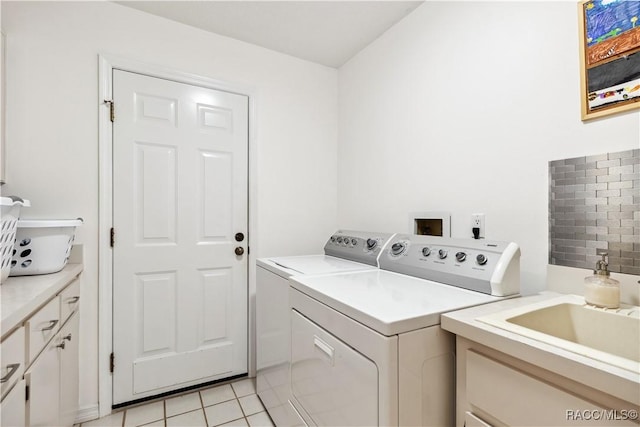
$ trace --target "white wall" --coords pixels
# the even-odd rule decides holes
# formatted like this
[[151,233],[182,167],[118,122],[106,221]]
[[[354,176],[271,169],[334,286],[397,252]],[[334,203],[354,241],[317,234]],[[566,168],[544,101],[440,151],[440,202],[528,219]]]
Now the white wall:
[[577,7],[573,2],[427,2],[339,69],[338,221],[345,228],[408,231],[408,213],[418,211],[448,211],[452,213],[452,237],[470,237],[470,215],[474,212],[486,213],[486,235],[488,239],[515,241],[521,246],[522,291],[528,293],[545,288],[548,252],[548,161],[558,159],[640,148],[639,117],[637,111],[584,124],[580,119]]
[[258,187],[256,205],[258,232],[252,238],[252,256],[317,252],[336,225],[337,71],[241,42],[208,33],[109,2],[2,2],[2,26],[7,36],[8,184],[2,188],[3,194],[16,194],[31,200],[33,206],[22,213],[24,217],[38,218],[83,217],[86,223],[78,230],[77,241],[85,246],[85,265],[81,327],[81,410],[98,402],[97,368],[98,238],[98,98],[98,54],[111,54],[233,83],[252,86],[257,96],[257,153],[257,178],[252,184]]

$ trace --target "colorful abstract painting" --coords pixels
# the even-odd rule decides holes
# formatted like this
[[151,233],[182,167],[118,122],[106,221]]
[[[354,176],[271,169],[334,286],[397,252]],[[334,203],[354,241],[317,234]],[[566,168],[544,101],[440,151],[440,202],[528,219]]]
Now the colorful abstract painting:
[[598,0],[585,3],[586,39],[587,37],[588,63],[592,65],[616,55],[620,55],[640,47],[640,5],[640,1],[612,0]]
[[581,41],[584,59],[583,68],[583,119],[588,118],[589,114],[600,111],[614,112],[621,111],[620,106],[625,106],[624,110],[640,107],[640,55],[640,0],[587,0],[581,2]]

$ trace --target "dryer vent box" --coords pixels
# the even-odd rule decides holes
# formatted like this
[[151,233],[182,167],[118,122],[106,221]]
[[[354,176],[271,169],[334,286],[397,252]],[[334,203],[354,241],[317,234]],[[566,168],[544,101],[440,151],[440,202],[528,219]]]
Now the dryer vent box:
[[420,212],[410,214],[410,231],[412,234],[445,237],[451,237],[450,226],[450,213],[444,212]]

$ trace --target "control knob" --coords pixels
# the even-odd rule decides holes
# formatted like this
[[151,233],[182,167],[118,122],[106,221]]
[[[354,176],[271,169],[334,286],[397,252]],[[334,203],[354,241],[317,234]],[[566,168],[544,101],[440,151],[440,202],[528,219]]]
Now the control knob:
[[447,257],[448,253],[448,251],[443,249],[440,249],[438,252],[439,258],[441,259],[445,259]]
[[366,240],[366,246],[369,251],[373,250],[377,247],[378,243],[378,242],[376,239],[370,238]]
[[487,263],[488,259],[485,255],[481,254],[479,254],[478,256],[477,254],[476,260],[479,265],[484,265]]
[[401,254],[405,251],[406,247],[405,243],[401,242],[397,242],[392,245],[391,250],[392,254],[397,256]]
[[462,262],[464,262],[466,258],[466,253],[462,252],[457,252],[456,255],[456,260],[461,263]]
[[338,236],[337,238],[337,242],[338,244],[342,243],[343,239],[341,236]]
[[431,251],[432,250],[428,247],[423,247],[422,249],[422,253],[424,257],[428,257],[430,255]]
[[351,244],[354,246],[358,245],[357,244],[357,240],[356,238],[352,238],[351,240]]

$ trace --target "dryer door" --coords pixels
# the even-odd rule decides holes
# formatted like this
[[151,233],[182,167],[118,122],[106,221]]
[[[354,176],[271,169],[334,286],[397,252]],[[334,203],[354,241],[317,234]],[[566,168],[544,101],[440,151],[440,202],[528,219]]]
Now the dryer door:
[[378,426],[378,370],[373,362],[293,309],[292,314],[292,355],[291,378],[294,405],[308,415],[312,422],[318,426]]

